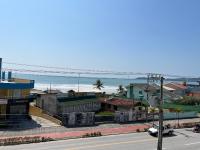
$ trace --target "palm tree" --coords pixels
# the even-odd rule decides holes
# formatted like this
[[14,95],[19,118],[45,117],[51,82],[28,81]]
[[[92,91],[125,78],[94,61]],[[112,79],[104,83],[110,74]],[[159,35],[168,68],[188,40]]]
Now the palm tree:
[[119,85],[118,90],[117,88],[118,93],[123,95],[125,90],[124,91],[124,87],[121,85]]
[[179,121],[180,117],[179,116],[180,112],[182,112],[181,108],[172,108],[168,110],[171,112],[177,113],[176,114],[178,122],[178,128],[180,126]]
[[154,114],[153,115],[153,126],[155,121],[155,116],[156,108],[152,107],[150,109],[150,113]]
[[68,92],[68,96],[71,97],[75,97],[76,93],[74,90],[69,90]]
[[178,124],[178,128],[180,126],[179,121],[180,117],[179,116],[180,112],[182,112],[181,108],[176,108],[175,111],[177,115]]
[[93,84],[94,86],[94,88],[96,88],[100,90],[103,88],[104,88],[103,83],[103,82],[99,79],[95,81],[97,82]]

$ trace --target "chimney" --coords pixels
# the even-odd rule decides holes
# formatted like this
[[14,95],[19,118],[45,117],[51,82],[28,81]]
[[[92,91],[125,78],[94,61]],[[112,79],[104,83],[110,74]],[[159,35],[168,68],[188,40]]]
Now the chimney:
[[2,76],[1,78],[2,70],[2,58],[0,58],[0,83],[2,78]]

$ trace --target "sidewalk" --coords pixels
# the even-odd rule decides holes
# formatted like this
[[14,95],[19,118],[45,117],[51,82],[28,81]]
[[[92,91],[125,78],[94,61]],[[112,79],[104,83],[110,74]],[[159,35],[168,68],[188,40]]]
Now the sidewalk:
[[144,131],[145,128],[149,128],[149,126],[147,125],[134,125],[136,126],[131,126],[115,128],[107,128],[95,130],[79,131],[72,132],[68,132],[56,134],[47,134],[41,135],[45,137],[50,137],[54,139],[70,138],[74,138],[81,137],[86,134],[88,133],[101,132],[102,135],[108,135],[121,134],[132,133],[138,131],[136,130]]
[[[77,138],[81,137],[86,134],[88,133],[101,132],[102,135],[110,135],[123,134],[137,132],[137,130],[144,131],[144,129],[150,128],[149,127],[149,125],[145,125],[140,124],[142,125],[126,125],[123,127],[112,128],[92,129],[81,131],[70,131],[59,133],[50,133],[40,134],[30,135],[26,135],[29,137],[33,137],[38,136],[51,138],[56,140],[57,139],[64,139]],[[0,139],[11,138],[9,137],[1,137]],[[25,137],[23,136],[16,136],[19,137]]]
[[[20,131],[16,132],[16,131],[13,133],[18,133],[11,136],[10,136],[9,132],[13,132],[11,131],[4,131],[4,134],[1,134],[0,137],[1,135],[0,139],[2,139],[14,137],[33,137],[38,136],[51,138],[56,140],[59,139],[63,139],[78,138],[88,133],[101,132],[102,135],[109,135],[124,134],[137,132],[139,129],[139,131],[143,131],[148,128],[152,125],[152,122],[148,123],[134,124],[122,124],[124,125],[116,124],[105,124],[98,126],[92,127],[72,128],[56,127],[56,129],[54,133],[52,129],[53,128],[48,128],[47,132],[43,132],[40,128],[38,129],[42,131],[40,132],[39,132],[36,130],[31,131],[26,131],[26,134],[21,134],[24,133]],[[180,123],[199,122],[200,122],[200,118],[195,118],[193,119],[184,119],[180,120]],[[164,121],[164,124],[168,124],[169,122],[172,126],[173,125],[177,124],[177,120],[167,120],[169,121]],[[157,122],[158,121],[154,122],[157,123]]]

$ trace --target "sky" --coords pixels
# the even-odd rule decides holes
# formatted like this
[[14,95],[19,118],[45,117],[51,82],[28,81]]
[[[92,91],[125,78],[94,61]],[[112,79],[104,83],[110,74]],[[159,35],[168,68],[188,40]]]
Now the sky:
[[140,72],[152,72],[181,75],[200,76],[199,68],[200,64],[199,60],[200,56],[200,0],[0,0],[0,55],[5,62],[11,62],[31,64],[42,65],[88,69],[95,69]]

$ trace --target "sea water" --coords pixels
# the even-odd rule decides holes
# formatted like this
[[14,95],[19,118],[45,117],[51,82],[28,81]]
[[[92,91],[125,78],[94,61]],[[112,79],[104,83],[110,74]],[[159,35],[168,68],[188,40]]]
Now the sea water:
[[20,78],[35,80],[35,89],[44,90],[51,89],[49,88],[56,90],[61,90],[62,92],[66,92],[72,89],[72,90],[85,92],[100,91],[96,89],[93,84],[97,81],[96,80],[100,79],[103,83],[104,88],[102,88],[102,92],[112,93],[116,93],[119,85],[121,85],[124,87],[128,86],[131,83],[146,83],[147,81],[143,79],[114,78],[96,77],[88,77],[68,76],[52,76],[42,75],[24,74],[13,74],[13,77]]

